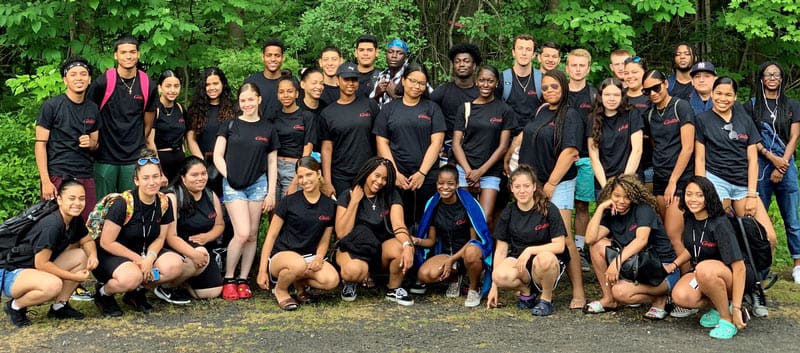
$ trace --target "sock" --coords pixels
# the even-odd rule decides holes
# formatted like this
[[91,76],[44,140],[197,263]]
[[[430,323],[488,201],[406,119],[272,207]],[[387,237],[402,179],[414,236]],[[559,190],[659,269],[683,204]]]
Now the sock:
[[57,311],[61,309],[65,306],[65,303],[59,302],[55,302],[57,303],[52,304],[52,306],[51,306],[54,311]]
[[585,245],[585,237],[582,235],[575,235],[575,242],[577,249],[582,250],[584,250],[583,249]]
[[21,309],[17,304],[16,299],[15,299],[11,301],[11,309],[16,310],[21,310]]
[[105,289],[105,285],[104,285],[99,289],[98,293],[103,296],[108,296],[108,294],[107,294]]

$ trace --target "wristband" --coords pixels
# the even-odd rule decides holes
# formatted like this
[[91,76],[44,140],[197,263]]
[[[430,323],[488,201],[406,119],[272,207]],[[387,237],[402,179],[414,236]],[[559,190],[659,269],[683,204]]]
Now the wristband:
[[147,253],[148,256],[152,254],[155,259],[156,257],[157,259],[158,255],[155,251],[149,250]]
[[422,177],[427,177],[427,174],[422,172],[421,170],[417,170],[417,173],[421,174],[422,175],[424,176]]
[[406,246],[411,247],[413,248],[414,246],[412,242],[410,241],[406,241],[402,243],[403,248],[408,247]]

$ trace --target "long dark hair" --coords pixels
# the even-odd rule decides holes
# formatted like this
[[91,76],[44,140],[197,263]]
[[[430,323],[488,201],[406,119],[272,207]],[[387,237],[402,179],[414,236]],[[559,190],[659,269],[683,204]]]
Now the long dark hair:
[[359,186],[365,189],[365,184],[368,176],[380,166],[383,165],[387,170],[387,178],[385,186],[380,190],[378,192],[376,196],[376,204],[387,209],[391,201],[391,195],[394,190],[396,175],[393,163],[389,159],[377,156],[367,160],[361,168],[352,182],[352,187]]
[[622,82],[615,78],[607,78],[601,82],[600,88],[594,100],[593,108],[590,114],[593,123],[592,128],[592,136],[595,146],[599,146],[602,140],[603,126],[603,121],[605,118],[605,108],[602,102],[602,96],[604,89],[610,86],[614,86],[620,89],[621,95],[621,99],[617,111],[619,115],[626,116],[632,107],[630,105]]
[[216,119],[220,122],[233,118],[235,114],[231,90],[226,76],[221,70],[215,67],[209,67],[202,72],[195,87],[195,93],[193,94],[191,103],[188,109],[189,117],[191,121],[190,128],[197,133],[201,132],[206,126],[208,117],[207,114],[210,108],[211,104],[206,92],[206,82],[209,76],[219,76],[222,86],[219,98],[219,112]]
[[[725,215],[726,214],[721,201],[712,182],[705,177],[699,176],[693,176],[688,179],[686,186],[693,183],[697,185],[703,194],[705,202],[705,207],[709,218],[713,218]],[[685,197],[680,197],[679,208],[684,211],[688,211],[685,200]],[[688,217],[692,212],[686,212]]]
[[183,182],[181,177],[185,177],[189,170],[196,165],[202,165],[205,169],[207,166],[203,159],[201,159],[195,156],[190,156],[185,158],[179,170],[178,174],[172,182],[171,187],[176,196],[177,212],[180,216],[192,216],[196,211],[197,207],[197,203],[191,195],[190,191],[186,187]]
[[[785,72],[782,66],[778,63],[774,61],[767,61],[760,65],[756,74],[753,85],[753,94],[754,102],[745,104],[752,104],[753,112],[753,119],[758,129],[761,130],[761,118],[767,105],[763,82],[763,76],[766,68],[773,65],[777,67],[783,79]],[[778,89],[776,122],[775,120],[774,128],[779,136],[784,135],[788,135],[791,123],[788,118],[788,100],[784,88],[785,88],[783,80],[781,80]]]
[[511,174],[508,179],[509,190],[511,191],[511,186],[514,180],[519,176],[528,176],[531,180],[535,187],[532,197],[533,201],[533,206],[532,210],[541,214],[547,217],[548,211],[547,205],[548,199],[543,191],[543,187],[539,182],[535,172],[532,167],[526,164],[521,164]]
[[550,77],[558,81],[561,91],[561,97],[556,110],[554,120],[555,125],[554,134],[554,145],[557,149],[561,145],[563,133],[563,129],[569,107],[568,90],[568,80],[565,73],[558,70],[551,70],[544,73],[543,77]]
[[[409,63],[405,69],[402,75],[402,79],[407,79],[410,74],[414,72],[421,72],[425,77],[426,83],[429,78],[428,72],[425,66],[420,64],[414,63]],[[404,88],[401,80],[401,83],[395,87],[395,92],[398,96],[403,97],[405,89]],[[422,98],[426,99],[430,99],[430,94],[428,90],[426,85],[423,89]]]

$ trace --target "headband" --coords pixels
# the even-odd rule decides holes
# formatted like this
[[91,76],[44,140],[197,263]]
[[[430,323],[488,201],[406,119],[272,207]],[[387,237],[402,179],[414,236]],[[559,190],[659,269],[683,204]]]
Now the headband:
[[73,68],[78,67],[82,67],[84,68],[91,73],[91,71],[89,67],[86,63],[78,61],[76,61],[71,63],[64,68],[62,72],[62,77],[66,77],[68,72],[69,71]]
[[408,47],[407,43],[402,40],[398,38],[393,40],[387,45],[387,49],[390,49],[394,47],[402,49],[406,55],[408,52]]

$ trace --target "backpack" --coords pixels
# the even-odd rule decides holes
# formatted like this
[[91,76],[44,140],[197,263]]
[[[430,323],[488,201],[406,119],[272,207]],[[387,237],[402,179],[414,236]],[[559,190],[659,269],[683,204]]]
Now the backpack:
[[28,260],[34,256],[32,244],[19,244],[22,237],[40,220],[58,209],[58,203],[53,199],[49,200],[41,201],[28,208],[11,218],[3,222],[0,226],[0,268],[9,270],[13,268],[15,264]]
[[730,216],[729,219],[736,233],[737,240],[747,263],[752,265],[756,275],[765,272],[771,267],[773,258],[770,245],[765,228],[752,217],[744,217]]
[[[103,197],[89,214],[86,224],[89,235],[95,240],[99,238],[108,212],[113,203],[121,199],[126,202],[126,214],[123,226],[129,222],[134,212],[134,196],[130,190],[119,193],[111,193]],[[162,218],[167,211],[170,204],[168,199],[163,193],[158,192],[158,201],[160,204],[161,214]]]
[[[106,85],[103,98],[99,106],[99,110],[102,110],[114,92],[118,77],[116,69],[112,68],[107,70],[105,73],[106,81]],[[138,74],[140,87],[142,91],[144,104],[143,107],[146,109],[148,103],[150,86],[149,78],[145,72],[141,70],[137,70]]]
[[[503,85],[503,90],[502,95],[503,101],[507,101],[510,95],[512,89],[513,83],[513,78],[512,69],[510,68],[502,71]],[[541,89],[536,84],[541,85],[542,75],[543,77],[541,70],[532,69],[532,73],[534,82],[534,87],[537,91],[537,96],[540,100],[542,95]]]

